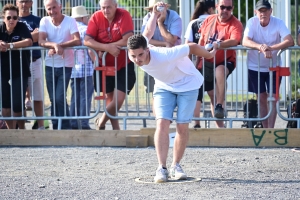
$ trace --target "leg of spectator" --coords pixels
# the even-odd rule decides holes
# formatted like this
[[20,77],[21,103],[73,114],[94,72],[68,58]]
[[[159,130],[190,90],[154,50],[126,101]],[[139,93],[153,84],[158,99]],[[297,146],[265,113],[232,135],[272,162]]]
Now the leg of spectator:
[[177,164],[175,163],[179,163],[182,158],[187,145],[189,136],[188,129],[188,123],[184,123],[180,124],[177,124],[177,131],[174,143],[173,156],[173,161],[171,166],[173,166]]
[[[16,121],[14,120],[7,120],[5,121],[8,128],[9,129],[15,129],[16,127]],[[2,116],[5,117],[10,117],[11,115],[11,109],[9,108],[2,108]]]
[[[261,118],[266,116],[268,113],[268,103],[267,101],[268,95],[265,91],[264,93],[261,93],[260,96],[259,106],[260,116]],[[269,124],[268,123],[269,119],[267,119],[263,121],[262,122],[264,128],[269,128]]]
[[155,148],[159,165],[161,165],[164,167],[166,167],[166,163],[168,154],[169,146],[169,132],[170,120],[162,119],[157,119],[156,122],[156,126],[157,126],[154,137]]
[[[79,85],[80,79],[81,78],[72,78],[71,81],[71,88],[72,92],[71,97],[70,112],[70,116],[79,116],[80,114],[78,109],[80,108],[80,89]],[[76,119],[72,119],[71,121],[71,125],[72,129],[78,129],[78,120]]]
[[[110,113],[112,115],[116,115],[116,107],[118,111],[121,107],[124,101],[126,95],[124,92],[115,89],[114,92],[108,93],[107,94],[107,104],[106,108],[109,114]],[[99,123],[100,125],[100,127],[104,127],[107,121],[110,120],[112,125],[113,130],[120,130],[119,123],[120,122],[116,119],[111,119],[105,114],[107,113],[103,113],[103,115],[102,115]],[[117,99],[116,100],[116,95],[119,98]],[[117,95],[114,94],[117,93]],[[117,108],[116,106],[117,103]]]
[[[12,100],[13,106],[12,104],[13,112],[13,116],[15,117],[19,117],[26,116],[24,113],[25,113],[26,113],[25,108],[25,103],[26,93],[28,82],[28,77],[16,77],[18,78],[13,78],[12,81],[11,85],[12,87],[12,92],[13,102]],[[17,120],[18,128],[21,129],[25,129],[25,120]],[[21,110],[25,110],[23,114]]]
[[[54,74],[53,71],[53,67],[46,66],[45,68],[46,78],[46,84],[49,97],[51,104],[51,116],[57,115],[57,107],[54,103],[54,98],[53,91],[55,91],[55,90],[57,79],[58,78],[54,77],[55,75],[55,67],[54,70]],[[53,130],[56,130],[58,125],[58,120],[54,119],[53,121],[52,119]],[[54,82],[54,87],[53,85]],[[55,109],[55,114],[54,112]]]
[[[277,101],[273,101],[275,102],[272,102],[272,111],[270,116],[268,120],[268,123],[269,127],[267,128],[274,128],[277,115],[276,104]],[[275,98],[275,94],[273,94],[274,99]]]
[[[42,116],[44,115],[43,106],[43,101],[33,101],[34,103],[34,111],[36,116]],[[38,125],[39,129],[40,127],[44,127],[44,120],[37,120]]]
[[[207,91],[208,94],[210,98],[211,109],[211,113],[213,117],[214,115],[215,110],[214,99],[214,90],[210,90],[212,91]],[[224,128],[224,122],[223,120],[221,121],[219,120],[215,122],[218,129],[219,128]]]
[[[199,118],[200,116],[201,105],[201,101],[197,101],[196,104],[196,106],[194,110],[194,116],[195,118]],[[200,121],[199,120],[195,120],[195,123],[194,128],[200,128]]]
[[[58,75],[57,85],[55,93],[55,99],[57,107],[57,112],[58,110],[57,116],[70,116],[69,107],[67,103],[66,94],[67,96],[67,90],[69,83],[71,75],[72,69],[71,67],[63,67],[58,69],[59,70],[57,75]],[[71,129],[70,119],[66,119],[64,120],[62,120],[62,125],[61,129]],[[65,69],[65,73],[64,75],[64,71]]]
[[[80,84],[80,115],[83,116],[90,116],[91,104],[92,97],[93,93],[93,80],[92,76],[87,76],[89,77],[83,78],[81,79]],[[90,129],[89,122],[88,118],[84,120],[81,120],[83,130],[84,129]],[[88,92],[85,92],[86,91]]]
[[216,104],[223,104],[223,103],[225,99],[225,91],[226,77],[228,74],[228,69],[223,65],[219,65],[216,69]]

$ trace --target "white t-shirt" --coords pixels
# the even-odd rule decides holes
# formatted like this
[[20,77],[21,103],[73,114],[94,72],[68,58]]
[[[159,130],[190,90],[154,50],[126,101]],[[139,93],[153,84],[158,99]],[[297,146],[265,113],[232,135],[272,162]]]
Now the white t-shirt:
[[[250,18],[247,24],[243,35],[248,37],[255,42],[261,44],[266,44],[269,46],[280,43],[283,38],[290,34],[290,32],[282,20],[272,16],[271,15],[269,24],[265,27],[261,27],[259,19],[257,16]],[[260,60],[260,72],[269,72],[270,63],[270,59],[265,58],[263,53],[258,53],[258,50],[248,50],[247,62],[248,68],[251,70],[258,71],[258,67],[259,63],[258,56]],[[273,66],[277,66],[277,56],[278,50],[274,50],[272,53]]]
[[[59,26],[56,26],[53,24],[50,16],[43,17],[40,22],[39,32],[43,32],[47,33],[47,41],[58,43],[62,43],[68,41],[72,39],[71,35],[77,32],[78,32],[77,24],[76,23],[75,19],[65,15],[63,20]],[[62,58],[62,56],[56,54],[49,58],[48,54],[47,52],[45,59],[45,65],[47,66],[58,67],[73,67],[74,65],[74,54],[72,49],[68,49],[70,50],[64,50],[64,58]],[[54,62],[53,63],[53,59],[54,57]]]
[[[186,39],[191,42],[193,42],[194,36],[193,37],[192,25],[195,21],[200,20],[204,21],[209,15],[207,14],[206,14],[199,16],[199,18],[197,19],[193,19],[195,20],[190,21],[186,29],[186,31],[184,37]],[[201,23],[200,27],[202,25]],[[200,39],[200,34],[199,36]],[[201,33],[197,33],[199,34]]]
[[185,45],[180,45],[170,48],[158,47],[150,46],[150,61],[148,65],[141,66],[141,69],[148,73],[150,75],[154,77],[155,81],[155,87],[161,88],[173,92],[183,92],[198,89],[200,88],[203,82],[203,77],[188,57],[189,53],[189,47],[186,43]]

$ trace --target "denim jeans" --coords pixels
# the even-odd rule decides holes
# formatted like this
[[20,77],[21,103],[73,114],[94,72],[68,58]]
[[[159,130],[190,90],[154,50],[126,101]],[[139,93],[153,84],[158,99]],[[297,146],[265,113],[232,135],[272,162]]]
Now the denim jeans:
[[[91,105],[91,101],[93,93],[94,88],[93,83],[93,76],[89,76],[85,78],[71,78],[71,86],[72,92],[70,110],[70,115],[73,116],[90,116]],[[83,129],[85,129],[90,128],[88,119],[83,119],[85,120],[81,120],[81,125]],[[72,128],[78,128],[78,120],[71,120],[71,124]]]
[[[51,104],[51,116],[70,116],[69,109],[66,98],[67,90],[71,75],[72,69],[71,67],[60,67],[58,68],[46,66],[46,80],[47,88]],[[61,129],[71,129],[70,121],[69,119],[67,120],[62,120],[62,125]],[[53,128],[53,129],[57,129],[58,127],[58,120],[52,120]],[[65,70],[65,75],[64,73]],[[65,91],[65,96],[64,94]]]

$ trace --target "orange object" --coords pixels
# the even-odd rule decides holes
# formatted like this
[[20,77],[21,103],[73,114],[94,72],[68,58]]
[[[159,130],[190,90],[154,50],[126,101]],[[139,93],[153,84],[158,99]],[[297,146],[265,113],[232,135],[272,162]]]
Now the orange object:
[[95,96],[94,100],[101,100],[105,99],[106,89],[106,76],[115,76],[116,72],[116,70],[114,66],[103,66],[99,67],[95,67],[94,71],[95,70],[98,71],[102,71],[102,95],[98,96]]
[[269,70],[272,71],[276,71],[276,93],[275,97],[278,102],[279,98],[279,85],[280,75],[281,77],[284,76],[290,76],[291,72],[290,74],[290,68],[288,67],[283,67],[277,66],[275,67],[270,67]]

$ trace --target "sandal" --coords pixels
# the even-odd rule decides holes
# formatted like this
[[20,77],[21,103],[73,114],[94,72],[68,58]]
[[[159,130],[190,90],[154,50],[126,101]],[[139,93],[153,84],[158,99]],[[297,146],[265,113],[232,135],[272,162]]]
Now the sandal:
[[100,118],[96,118],[95,121],[95,126],[96,130],[105,130],[105,126],[101,127],[99,125]]

